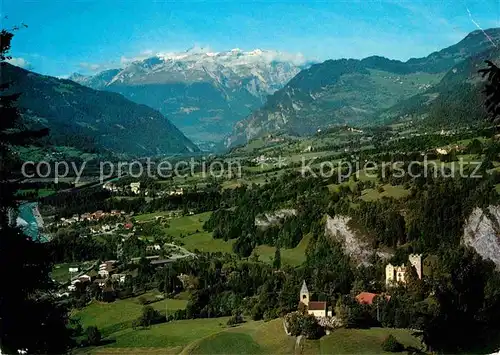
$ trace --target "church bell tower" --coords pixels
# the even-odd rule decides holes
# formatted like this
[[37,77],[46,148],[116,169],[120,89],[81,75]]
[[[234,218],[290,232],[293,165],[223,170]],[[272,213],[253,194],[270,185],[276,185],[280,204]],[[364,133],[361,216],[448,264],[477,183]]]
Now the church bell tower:
[[307,307],[309,304],[309,292],[306,284],[304,279],[300,292],[300,302],[304,303]]

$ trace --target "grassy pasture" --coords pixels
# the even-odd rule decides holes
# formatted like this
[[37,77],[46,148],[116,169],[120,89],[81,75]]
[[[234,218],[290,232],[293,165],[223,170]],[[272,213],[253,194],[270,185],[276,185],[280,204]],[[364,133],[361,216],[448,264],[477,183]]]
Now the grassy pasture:
[[[306,258],[305,253],[310,240],[312,236],[308,234],[303,237],[303,238],[299,244],[295,248],[289,249],[280,249],[281,257],[281,261],[282,265],[298,266],[304,262]],[[253,253],[259,255],[259,260],[266,262],[272,262],[274,258],[276,248],[273,246],[263,245],[259,245],[254,249]]]
[[[204,252],[224,252],[231,253],[233,241],[224,241],[220,239],[216,239],[212,238],[212,233],[203,230],[203,224],[209,219],[212,212],[203,213],[173,218],[168,220],[169,226],[164,229],[165,235],[171,235],[177,240],[183,243],[183,246],[190,251],[193,251],[197,249]],[[141,222],[154,220],[155,216],[168,216],[170,212],[166,211],[140,215],[136,216],[136,220]]]
[[[121,300],[109,303],[97,302],[95,301],[83,309],[74,312],[73,317],[80,319],[82,326],[87,327],[92,325],[98,327],[104,336],[108,336],[118,331],[125,329],[130,328],[132,321],[138,318],[142,311],[143,306],[139,302],[139,296],[137,297]],[[187,302],[186,300],[172,299],[165,299],[150,304],[153,308],[164,313],[168,309],[169,313],[179,309],[185,309]],[[152,294],[145,294],[144,297],[155,296]]]

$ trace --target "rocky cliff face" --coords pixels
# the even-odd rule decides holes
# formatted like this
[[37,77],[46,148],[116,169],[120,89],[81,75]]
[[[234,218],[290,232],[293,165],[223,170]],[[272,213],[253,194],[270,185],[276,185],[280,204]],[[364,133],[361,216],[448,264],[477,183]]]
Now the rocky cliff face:
[[351,221],[351,217],[343,216],[337,216],[333,217],[327,216],[325,227],[325,235],[330,237],[342,244],[346,253],[361,264],[367,264],[371,255],[372,255],[375,251],[380,258],[387,259],[391,257],[392,255],[384,251],[376,250],[370,246],[370,244],[367,240],[367,238],[360,233],[349,226],[349,222]]
[[465,223],[464,228],[463,243],[472,247],[484,258],[492,260],[500,268],[500,206],[489,206],[487,209],[475,208]]

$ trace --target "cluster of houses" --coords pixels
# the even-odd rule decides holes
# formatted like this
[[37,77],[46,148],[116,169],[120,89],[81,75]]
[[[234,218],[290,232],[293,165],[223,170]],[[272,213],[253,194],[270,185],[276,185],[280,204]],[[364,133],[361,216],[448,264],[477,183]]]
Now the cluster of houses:
[[[103,184],[103,189],[113,192],[117,193],[129,191],[134,194],[138,196],[141,192],[141,182],[133,182],[126,186],[119,186],[111,181]],[[180,188],[176,188],[169,191],[160,191],[156,192],[156,196],[162,196],[169,195],[167,196],[178,195],[184,195],[184,188]],[[150,191],[145,190],[144,195],[148,196],[150,193]]]
[[68,291],[72,292],[76,291],[78,284],[88,283],[92,282],[103,288],[108,281],[124,284],[128,275],[124,273],[118,273],[118,264],[116,260],[110,260],[104,262],[100,264],[97,273],[97,275],[93,278],[87,274],[81,275],[71,281],[71,284],[67,287]]
[[463,152],[466,148],[465,146],[461,145],[452,145],[447,147],[441,148],[437,148],[435,149],[436,153],[440,154],[441,155],[445,155],[449,154],[452,150],[454,150],[459,153]]
[[129,222],[117,222],[119,223],[109,224],[105,224],[93,226],[90,227],[90,233],[93,234],[108,233],[113,232],[121,228],[125,229],[129,231],[134,231],[135,229],[133,223]]
[[140,186],[141,186],[140,182],[132,182],[128,187],[126,186],[119,186],[111,181],[110,181],[103,184],[103,189],[107,190],[111,192],[123,192],[128,188],[132,193],[136,194],[140,194],[141,191]]
[[69,218],[61,218],[59,223],[62,225],[69,225],[77,222],[88,221],[98,221],[104,218],[109,217],[117,217],[126,215],[126,211],[113,210],[110,212],[106,212],[99,210],[92,213],[85,213],[80,215],[76,214]]

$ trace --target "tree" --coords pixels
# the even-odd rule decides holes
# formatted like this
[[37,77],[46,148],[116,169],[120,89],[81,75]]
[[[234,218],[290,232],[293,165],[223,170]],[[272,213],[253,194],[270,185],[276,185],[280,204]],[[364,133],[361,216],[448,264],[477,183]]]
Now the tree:
[[323,327],[320,326],[317,321],[315,316],[313,315],[308,315],[310,314],[303,316],[301,327],[302,327],[302,333],[306,338],[311,339],[318,339],[325,334]]
[[273,262],[273,267],[277,269],[280,269],[281,265],[281,262],[280,247],[278,246],[277,245]]
[[142,315],[138,318],[137,323],[140,326],[145,327],[149,327],[150,325],[159,323],[166,320],[166,317],[163,316],[156,310],[151,306],[144,306],[142,310]]
[[[47,253],[44,245],[27,237],[21,230],[13,225],[12,218],[17,207],[14,196],[18,188],[15,179],[14,172],[19,170],[20,164],[13,152],[12,147],[26,145],[47,134],[49,130],[29,131],[22,125],[20,114],[16,106],[16,101],[19,95],[8,91],[11,84],[1,80],[0,85],[0,250],[0,269],[2,282],[9,287],[2,287],[0,293],[0,344],[2,353],[17,354],[19,349],[26,349],[30,353],[36,354],[65,353],[71,345],[71,331],[68,327],[68,309],[56,303],[52,295],[53,287],[49,274],[52,265],[46,257]],[[13,32],[5,29],[0,32],[0,71],[7,65]]]
[[89,326],[86,330],[87,343],[90,345],[94,345],[94,346],[99,344],[101,340],[101,334],[99,330],[96,326]]
[[[483,260],[472,248],[461,246],[457,249],[448,251],[443,257],[441,276],[436,283],[434,294],[431,299],[430,305],[423,315],[423,339],[428,348],[434,351],[454,351],[468,349],[482,342],[482,335],[492,330],[487,322],[482,321],[478,315],[483,313],[483,307],[488,303],[485,295],[487,291],[488,281],[494,277],[494,264],[490,261]],[[491,302],[488,306],[496,307]]]
[[382,350],[386,352],[400,352],[404,350],[404,346],[399,342],[397,340],[393,335],[389,335],[383,340],[382,345]]

